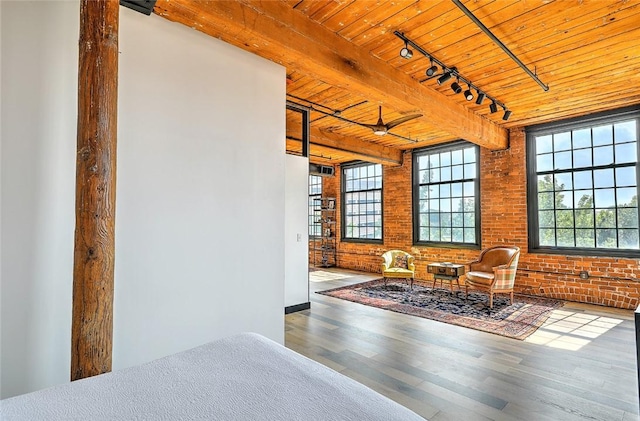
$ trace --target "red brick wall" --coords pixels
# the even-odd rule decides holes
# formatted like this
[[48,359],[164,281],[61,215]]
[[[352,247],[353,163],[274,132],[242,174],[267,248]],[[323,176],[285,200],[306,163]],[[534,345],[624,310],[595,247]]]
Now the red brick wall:
[[[516,245],[522,249],[516,281],[516,292],[635,310],[639,303],[640,293],[640,259],[528,254],[525,142],[524,129],[515,129],[510,131],[510,148],[503,151],[491,151],[481,148],[481,240],[483,248],[499,244]],[[383,167],[383,206],[384,244],[369,244],[338,241],[338,267],[380,273],[381,254],[385,251],[398,248],[409,252],[416,257],[416,279],[432,279],[425,269],[428,263],[442,261],[465,262],[472,260],[479,254],[478,250],[439,248],[413,245],[412,223],[411,152],[406,152],[402,167]],[[340,168],[336,167],[336,177],[324,178],[324,195],[337,197],[340,210]],[[579,277],[579,271],[589,271],[589,279],[584,280]],[[340,229],[340,215],[338,211],[338,234]]]

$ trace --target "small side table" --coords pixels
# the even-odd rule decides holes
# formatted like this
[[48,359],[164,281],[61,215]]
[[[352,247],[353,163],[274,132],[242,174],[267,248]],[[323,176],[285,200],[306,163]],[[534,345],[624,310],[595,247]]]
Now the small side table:
[[453,293],[453,286],[454,280],[458,286],[459,291],[460,289],[459,278],[465,274],[465,266],[460,264],[446,263],[433,263],[427,265],[427,272],[433,274],[434,279],[433,286],[434,289],[438,279],[442,287],[444,281],[449,281],[451,290]]

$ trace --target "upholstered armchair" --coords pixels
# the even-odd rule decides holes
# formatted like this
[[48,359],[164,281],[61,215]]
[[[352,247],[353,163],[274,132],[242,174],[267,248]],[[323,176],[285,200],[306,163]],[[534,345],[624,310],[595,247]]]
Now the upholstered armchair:
[[382,261],[381,269],[385,285],[386,285],[389,278],[398,279],[405,279],[410,285],[412,290],[415,273],[414,257],[407,253],[401,250],[390,250],[382,254]]
[[480,254],[478,259],[469,263],[469,270],[466,274],[465,285],[465,297],[468,293],[468,289],[471,288],[487,291],[489,295],[489,307],[493,309],[493,293],[510,293],[510,303],[513,303],[513,290],[520,252],[520,248],[513,246],[495,246],[483,250]]

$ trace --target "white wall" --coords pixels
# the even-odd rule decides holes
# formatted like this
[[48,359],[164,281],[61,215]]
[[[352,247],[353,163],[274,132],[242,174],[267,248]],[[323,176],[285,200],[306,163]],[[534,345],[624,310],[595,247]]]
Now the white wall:
[[308,258],[308,179],[309,163],[308,158],[292,155],[286,155],[285,208],[285,307],[309,303]]
[[[239,331],[257,331],[282,343],[284,318],[284,203],[285,71],[281,67],[178,24],[121,8],[120,36],[117,211],[116,216],[116,277],[114,313],[114,370],[185,349]],[[1,350],[0,373],[3,398],[69,380],[69,369],[74,215],[78,2],[2,2],[2,114],[1,181],[2,219]]]

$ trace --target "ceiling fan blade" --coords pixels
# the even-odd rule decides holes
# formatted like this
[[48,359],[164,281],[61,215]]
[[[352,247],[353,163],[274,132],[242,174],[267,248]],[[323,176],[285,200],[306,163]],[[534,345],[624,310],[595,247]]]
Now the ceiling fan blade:
[[413,119],[418,118],[424,116],[421,114],[414,114],[406,116],[397,119],[390,122],[386,125],[388,129],[390,129],[398,125]]

